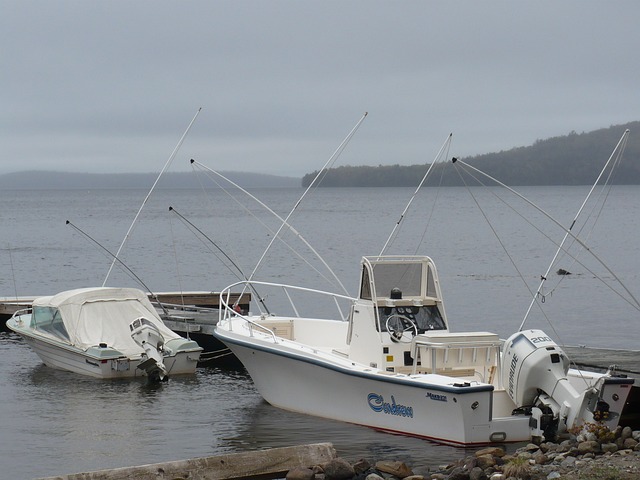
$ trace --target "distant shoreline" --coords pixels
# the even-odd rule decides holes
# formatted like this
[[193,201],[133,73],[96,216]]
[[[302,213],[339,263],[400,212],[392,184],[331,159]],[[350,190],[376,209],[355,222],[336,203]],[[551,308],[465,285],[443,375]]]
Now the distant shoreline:
[[[586,133],[571,132],[567,135],[536,141],[533,145],[459,159],[510,186],[559,186],[592,185],[617,145],[624,131],[640,131],[640,122],[632,122]],[[158,173],[85,173],[50,171],[22,171],[0,175],[0,190],[49,189],[150,189],[158,179]],[[358,166],[344,165],[328,169],[321,176],[320,187],[371,187],[416,187],[425,174],[429,164],[403,165],[397,163],[377,166],[362,165]],[[235,171],[220,173],[243,188],[306,188],[319,176],[319,171],[308,173],[301,178]],[[640,135],[629,135],[624,154],[617,158],[615,171],[608,170],[604,176],[609,184],[624,185],[640,185]],[[424,186],[454,186],[495,184],[490,180],[459,167],[459,161],[454,168],[450,158],[435,164]],[[177,188],[186,189],[227,187],[232,186],[220,178],[211,179],[193,172],[166,172],[160,179],[156,188]]]
[[[159,173],[100,174],[50,171],[24,171],[0,175],[0,189],[5,190],[100,190],[133,189],[150,189],[157,180]],[[301,186],[301,178],[239,172],[222,172],[225,177],[244,188],[297,188]],[[215,183],[205,178],[195,175],[191,172],[167,172],[161,177],[156,186],[159,189],[199,189],[203,187],[208,188],[220,188]],[[232,186],[220,179],[219,184],[226,188]]]

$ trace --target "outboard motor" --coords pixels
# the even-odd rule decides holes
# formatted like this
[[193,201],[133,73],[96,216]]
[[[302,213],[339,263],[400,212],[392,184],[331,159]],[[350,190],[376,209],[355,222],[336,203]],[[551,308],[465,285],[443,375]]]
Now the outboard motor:
[[149,378],[153,381],[164,381],[167,375],[167,372],[163,362],[163,354],[164,339],[157,326],[144,317],[139,317],[130,324],[131,336],[133,340],[145,350],[147,360],[143,361],[137,368],[145,370]]
[[546,430],[546,437],[551,432],[560,433],[573,426],[576,420],[592,421],[586,407],[590,403],[596,404],[597,392],[591,387],[580,393],[571,385],[567,377],[570,362],[563,350],[548,336],[542,330],[527,330],[516,333],[505,341],[503,348],[502,382],[508,394],[518,408],[530,409],[534,417],[538,419],[551,417],[553,425],[537,426],[541,430]]

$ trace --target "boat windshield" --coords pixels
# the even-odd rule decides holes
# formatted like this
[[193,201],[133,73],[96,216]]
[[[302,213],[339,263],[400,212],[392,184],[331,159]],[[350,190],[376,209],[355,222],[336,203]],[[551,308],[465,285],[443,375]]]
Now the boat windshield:
[[58,309],[53,307],[40,307],[34,306],[32,311],[31,324],[31,328],[43,331],[53,335],[63,340],[69,340],[69,336],[64,324],[62,318]]
[[[379,263],[373,265],[373,271],[376,295],[379,298],[390,298],[392,295],[392,291],[400,291],[404,297],[421,297],[422,293],[423,263],[411,263]],[[363,270],[361,290],[361,298],[368,299],[372,299],[372,293],[369,284],[370,280],[366,265]],[[434,282],[431,280],[432,274],[429,268],[427,279],[427,287]],[[426,288],[434,292],[427,291],[428,296],[435,296],[435,292],[435,288]]]

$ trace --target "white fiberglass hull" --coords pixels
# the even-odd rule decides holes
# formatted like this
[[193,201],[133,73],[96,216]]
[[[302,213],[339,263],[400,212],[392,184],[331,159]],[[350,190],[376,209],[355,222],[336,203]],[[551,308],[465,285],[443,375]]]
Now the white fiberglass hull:
[[321,352],[295,343],[281,340],[276,344],[254,332],[254,336],[243,335],[237,322],[233,331],[217,327],[215,335],[227,345],[246,367],[261,395],[272,405],[293,411],[363,425],[386,431],[416,436],[452,445],[474,445],[504,442],[527,441],[530,437],[529,418],[525,416],[513,416],[502,418],[492,418],[494,395],[494,386],[483,384],[463,386],[462,381],[456,386],[451,384],[451,379],[440,375],[425,375],[413,376],[389,373],[353,363],[334,354]]
[[[146,372],[138,367],[146,358],[139,356],[129,358],[109,349],[93,348],[86,351],[55,341],[47,337],[31,334],[13,326],[8,321],[7,325],[15,332],[18,333],[48,367],[68,371],[95,378],[108,379],[129,378],[146,376]],[[169,375],[194,374],[201,349],[196,348],[185,351],[179,351],[162,359]]]

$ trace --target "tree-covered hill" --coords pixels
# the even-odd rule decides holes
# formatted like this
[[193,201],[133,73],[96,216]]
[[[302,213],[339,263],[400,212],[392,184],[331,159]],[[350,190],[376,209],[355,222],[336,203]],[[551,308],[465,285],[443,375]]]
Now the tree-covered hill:
[[[613,180],[617,184],[640,184],[640,121],[579,134],[574,131],[567,135],[537,141],[532,145],[493,153],[461,158],[465,162],[511,186],[520,185],[579,185],[592,184],[626,129],[631,131],[623,158]],[[405,166],[396,164],[376,166],[345,166],[329,169],[319,185],[327,187],[383,187],[416,186],[428,168],[428,164]],[[459,170],[448,161],[435,166],[425,184],[463,185]],[[306,188],[316,175],[317,171],[303,176],[302,183]],[[478,184],[467,175],[463,175],[466,184]]]

